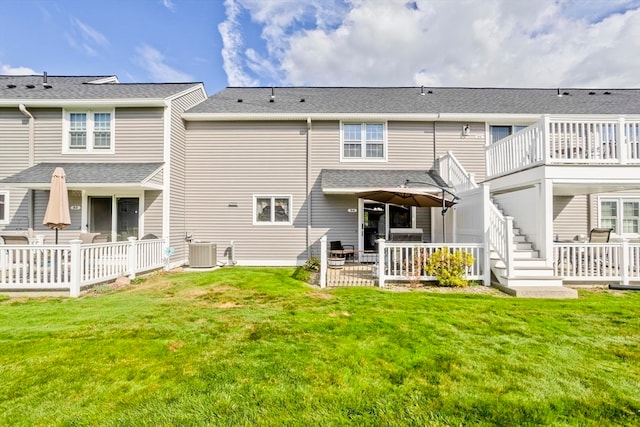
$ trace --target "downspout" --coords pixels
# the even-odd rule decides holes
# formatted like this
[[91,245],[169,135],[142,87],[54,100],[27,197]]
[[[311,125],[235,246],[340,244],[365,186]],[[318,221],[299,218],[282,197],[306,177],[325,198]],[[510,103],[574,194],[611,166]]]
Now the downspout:
[[[28,143],[28,166],[30,167],[34,165],[35,161],[35,118],[26,108],[24,104],[19,104],[18,108],[22,114],[26,116],[29,120]],[[34,209],[35,201],[34,203],[35,194],[33,189],[28,189],[28,224],[27,226],[29,230],[34,230]]]
[[437,157],[436,150],[437,149],[436,142],[436,124],[435,119],[432,123],[433,146],[433,164],[435,165]]
[[310,155],[311,136],[312,124],[310,115],[307,119],[306,146],[306,182],[307,216],[306,238],[307,258],[308,260],[311,256],[311,249],[310,245],[311,235],[311,208],[312,200],[310,189],[311,176],[310,171],[310,162],[311,164]]

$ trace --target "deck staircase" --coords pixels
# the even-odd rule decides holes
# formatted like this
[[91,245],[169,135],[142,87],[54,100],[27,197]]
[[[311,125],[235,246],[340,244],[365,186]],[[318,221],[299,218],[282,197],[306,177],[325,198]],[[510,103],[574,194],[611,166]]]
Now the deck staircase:
[[539,251],[534,248],[532,243],[527,241],[527,237],[514,225],[514,259],[513,274],[509,277],[505,264],[493,250],[490,255],[490,264],[493,275],[492,280],[492,285],[511,295],[519,297],[538,298],[577,298],[577,291],[563,286],[563,281],[561,277],[555,276],[553,268],[548,266],[545,258],[539,257]]

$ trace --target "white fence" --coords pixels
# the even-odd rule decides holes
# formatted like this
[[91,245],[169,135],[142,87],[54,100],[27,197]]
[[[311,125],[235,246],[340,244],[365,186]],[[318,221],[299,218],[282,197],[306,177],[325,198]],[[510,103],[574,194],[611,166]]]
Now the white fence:
[[[378,246],[377,263],[366,270],[370,275],[355,274],[349,281],[349,285],[355,285],[356,276],[361,280],[363,285],[376,279],[379,287],[384,287],[386,281],[401,281],[405,282],[422,281],[436,281],[436,276],[427,275],[423,268],[425,260],[437,250],[447,248],[448,252],[463,251],[470,253],[473,257],[473,264],[466,270],[465,279],[483,281],[486,286],[490,286],[490,273],[486,255],[487,247],[482,243],[430,243],[400,242],[388,242],[381,238],[377,242]],[[325,288],[327,284],[328,259],[326,241],[328,236],[322,236],[321,241],[320,286]],[[344,268],[348,269],[348,262]]]
[[528,168],[540,164],[640,164],[640,121],[621,118],[605,120],[575,120],[546,117],[539,122],[486,147],[487,177],[493,177]]
[[135,277],[136,273],[162,268],[164,264],[164,253],[165,243],[162,239],[140,240],[131,238],[124,242],[81,244],[81,240],[73,240],[69,244],[49,245],[40,244],[26,245],[0,245],[0,291],[17,291],[68,290],[71,297],[77,297],[83,287],[115,279],[120,276]]
[[599,243],[554,243],[553,257],[555,274],[562,277],[567,281],[617,281],[624,285],[628,285],[632,281],[640,281],[640,243],[630,243],[626,241],[621,242]]

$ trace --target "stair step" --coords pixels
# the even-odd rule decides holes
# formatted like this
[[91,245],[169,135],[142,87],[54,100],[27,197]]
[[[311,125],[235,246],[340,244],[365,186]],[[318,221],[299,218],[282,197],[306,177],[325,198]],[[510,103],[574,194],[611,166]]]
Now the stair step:
[[561,299],[573,299],[578,298],[578,294],[576,290],[571,288],[560,286],[527,286],[523,287],[517,286],[503,286],[499,284],[493,284],[493,286],[510,295],[521,298],[538,298]]
[[[549,277],[555,277],[555,273],[553,269],[545,266],[541,267],[520,267],[516,266],[513,270],[513,278],[522,278],[524,279],[542,277],[546,278]],[[506,276],[506,267],[494,266],[492,269],[496,275]]]
[[563,282],[561,277],[555,276],[541,276],[513,277],[509,278],[503,275],[499,280],[501,284],[510,287],[528,287],[551,286],[555,286],[562,287]]

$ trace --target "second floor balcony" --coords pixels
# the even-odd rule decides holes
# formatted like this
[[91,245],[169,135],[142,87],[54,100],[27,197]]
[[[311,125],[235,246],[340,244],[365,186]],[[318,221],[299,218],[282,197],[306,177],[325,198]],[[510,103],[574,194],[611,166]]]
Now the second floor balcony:
[[597,165],[601,166],[632,165],[640,165],[640,119],[630,119],[623,117],[602,119],[590,118],[569,119],[550,116],[545,116],[541,121],[486,147],[487,178],[498,177],[536,166],[547,165]]

